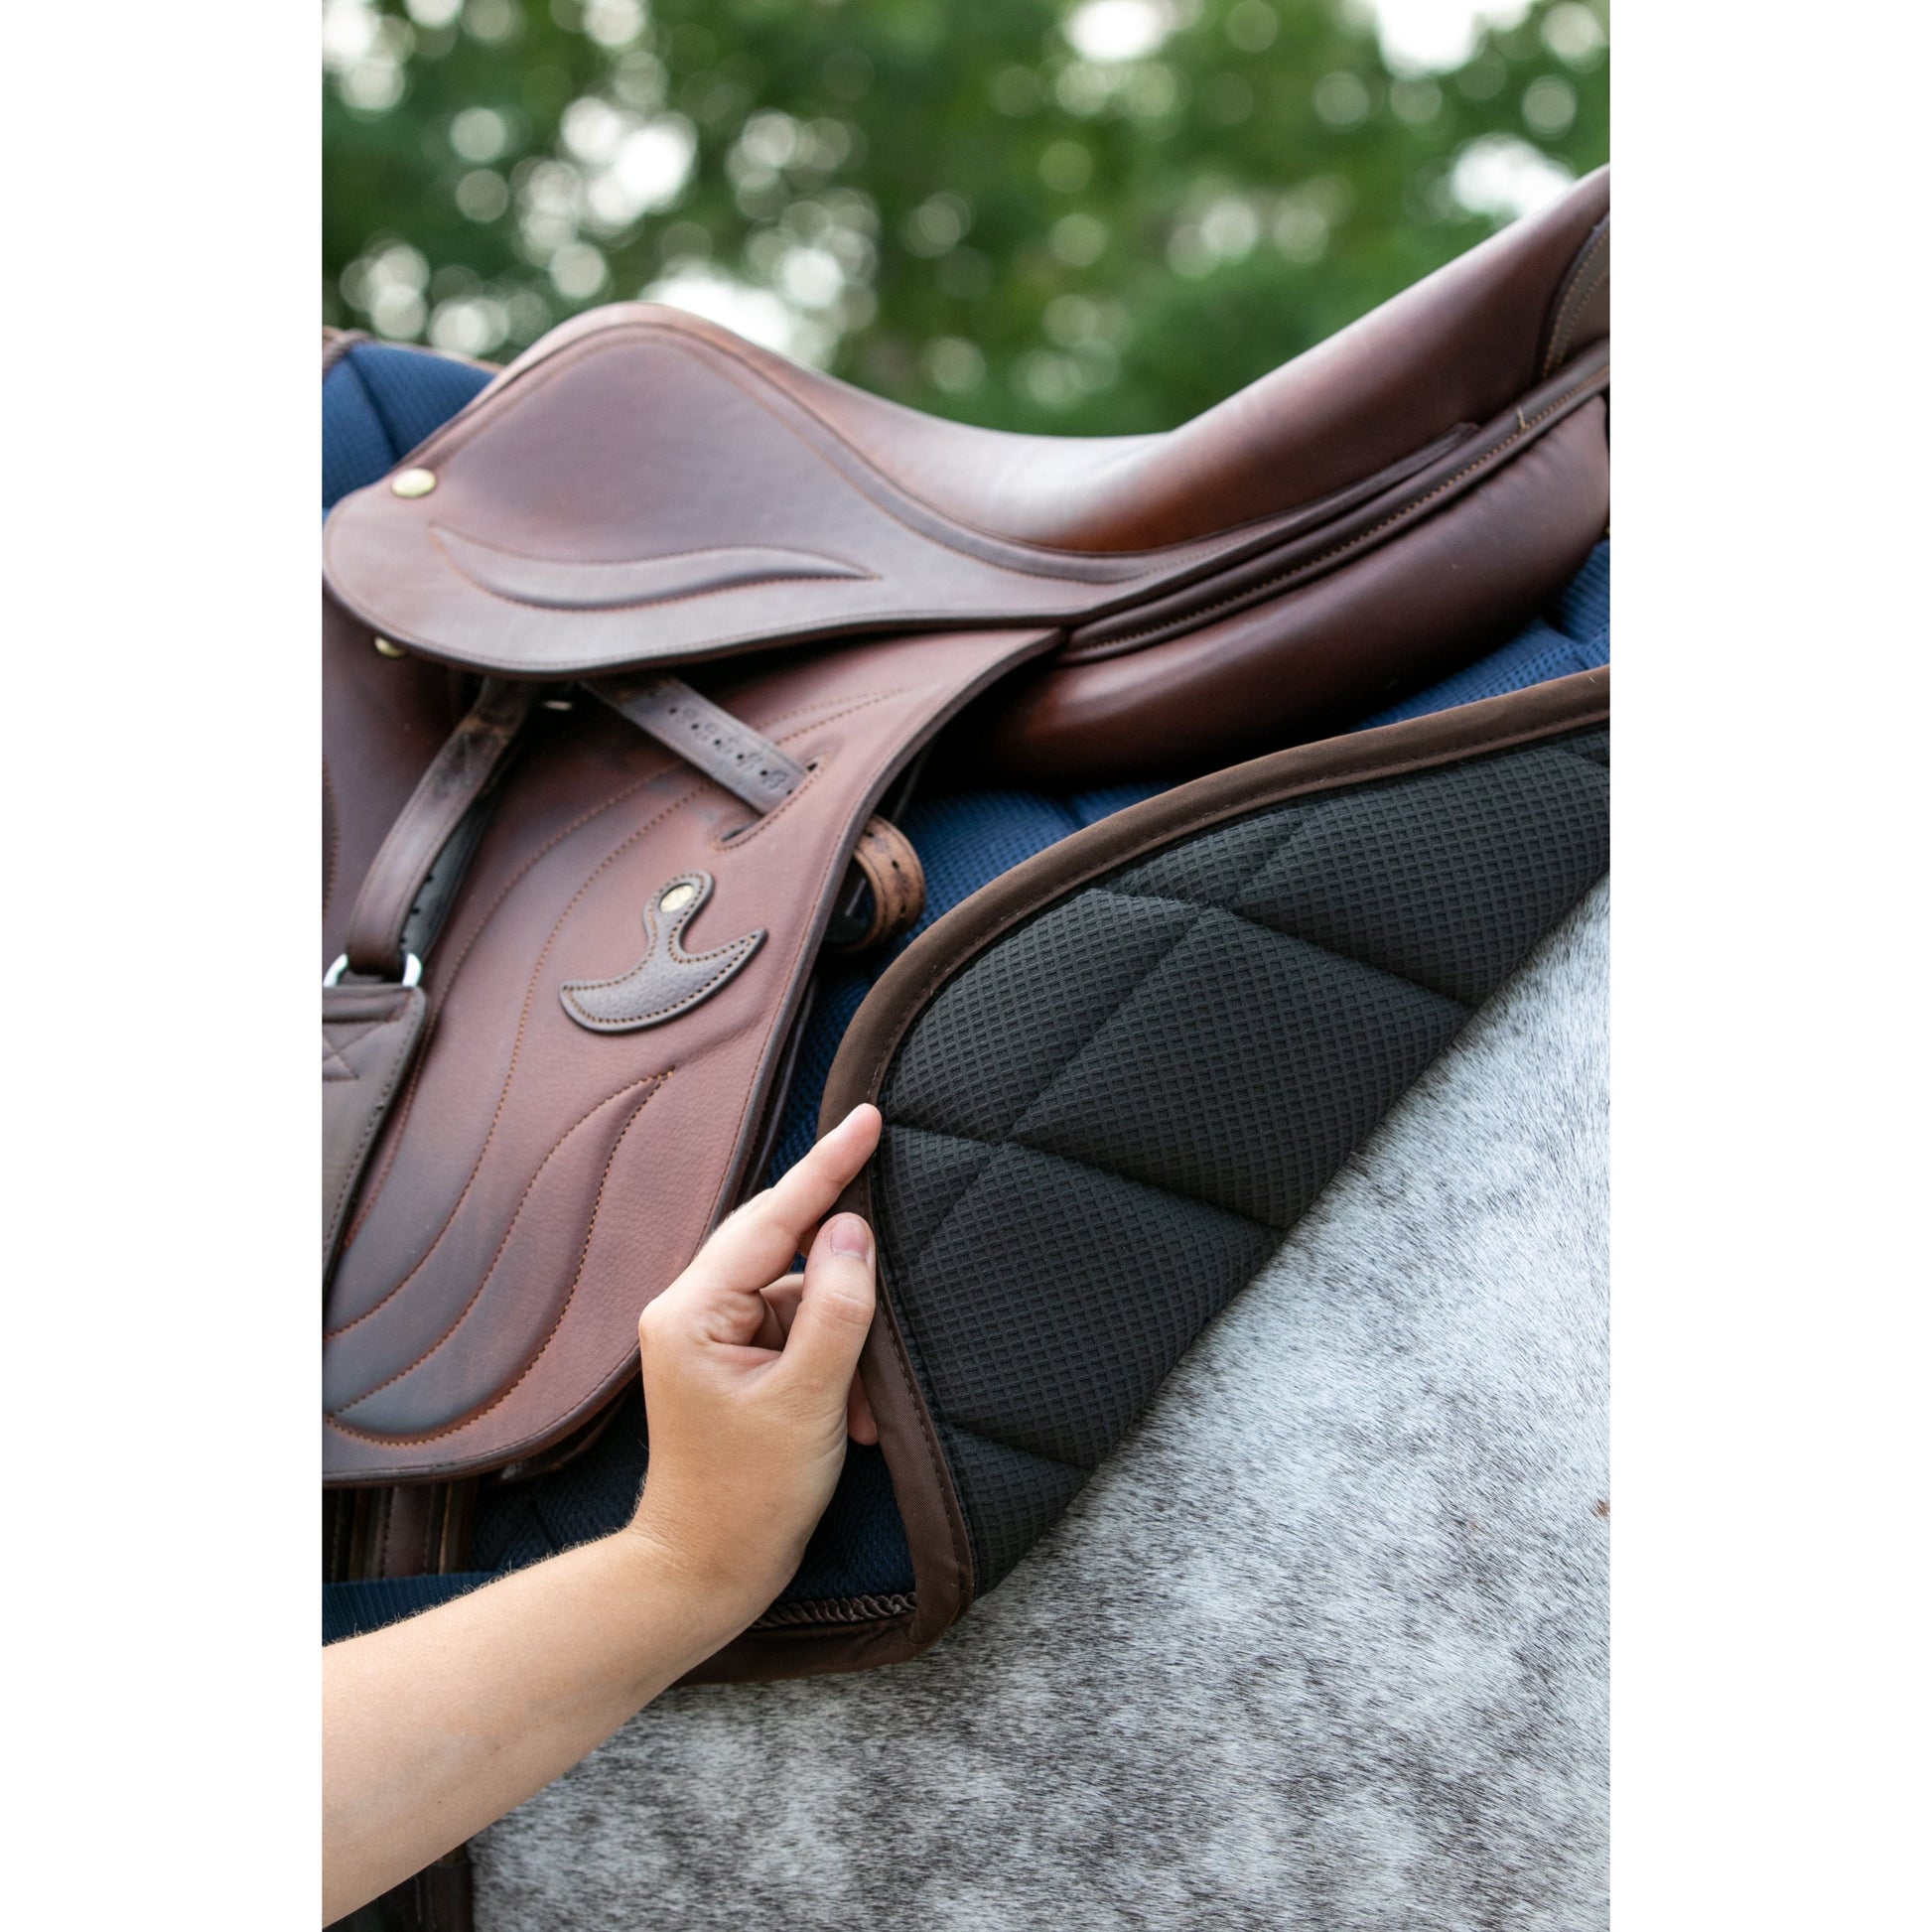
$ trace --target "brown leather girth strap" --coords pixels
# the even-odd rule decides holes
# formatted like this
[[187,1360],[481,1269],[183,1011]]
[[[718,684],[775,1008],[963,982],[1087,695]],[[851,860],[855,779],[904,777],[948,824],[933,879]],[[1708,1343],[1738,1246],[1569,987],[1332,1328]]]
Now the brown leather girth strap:
[[590,692],[705,775],[762,814],[776,805],[804,780],[807,769],[773,743],[675,677],[658,676],[640,680],[597,680],[585,685]]
[[471,710],[429,765],[370,866],[347,921],[345,956],[348,973],[367,978],[397,981],[405,968],[401,933],[433,865],[463,821],[497,776],[530,712],[536,691],[531,683],[486,678]]

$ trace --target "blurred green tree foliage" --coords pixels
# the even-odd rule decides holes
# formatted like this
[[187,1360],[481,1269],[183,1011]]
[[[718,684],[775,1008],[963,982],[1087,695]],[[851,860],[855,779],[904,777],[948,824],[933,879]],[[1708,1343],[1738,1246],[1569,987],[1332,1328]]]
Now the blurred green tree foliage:
[[650,291],[911,405],[994,426],[1061,433],[1129,432],[1170,427],[1318,341],[1608,157],[1607,25],[1598,0],[1531,0],[1508,25],[1476,17],[1471,38],[1417,59],[1361,0],[325,0],[324,308],[327,319],[493,359],[514,351],[571,312]]

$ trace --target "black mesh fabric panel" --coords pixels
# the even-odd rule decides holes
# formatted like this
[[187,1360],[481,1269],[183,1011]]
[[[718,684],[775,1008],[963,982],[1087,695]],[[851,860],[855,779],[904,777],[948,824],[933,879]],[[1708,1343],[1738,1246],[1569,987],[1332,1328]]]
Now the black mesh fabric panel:
[[[901,1315],[940,1416],[992,1441],[1088,1471],[1097,1464],[1226,1292],[1217,1284],[1252,1273],[1273,1243],[1268,1228],[1215,1207],[1011,1143],[1001,1148],[920,1250],[901,1251],[895,1216],[885,1215],[894,1281],[917,1283],[919,1292],[901,1300]],[[880,1163],[880,1181],[891,1199],[897,1173],[927,1158],[930,1137],[892,1129]],[[1162,1284],[1160,1293],[1135,1292],[1142,1282]]]
[[962,1500],[977,1569],[982,1576],[1003,1577],[1063,1511],[1085,1481],[1088,1471],[976,1436],[970,1432],[941,1423],[937,1426],[941,1449]]
[[[1606,863],[1602,774],[1583,775],[1576,756],[1559,748],[1529,748],[1507,759],[1456,768],[1407,784],[1427,787],[1427,809],[1391,810],[1395,789],[1340,795],[1311,810],[1299,838],[1257,875],[1235,904],[1239,913],[1350,957],[1364,960],[1468,1005],[1486,997],[1563,909],[1574,903]],[[1524,825],[1544,827],[1548,836],[1525,842]]]
[[1001,943],[1002,969],[995,976],[964,975],[943,990],[894,1063],[895,1118],[908,1125],[935,1124],[970,1139],[998,1138],[1173,946],[1182,939],[1193,924],[1194,908],[1150,900],[1127,910],[1079,897],[1049,909]]
[[1194,1336],[1252,1275],[1374,1124],[1608,864],[1608,733],[1598,731],[1282,805],[1164,849],[1070,895],[992,946],[951,982],[913,1024],[882,1086],[887,1129],[873,1177],[885,1280],[940,1437],[970,1534],[979,1590],[996,1584],[1076,1493]]
[[1020,1119],[1015,1139],[1279,1228],[1301,1212],[1351,1148],[1465,1021],[1469,1009],[1391,974],[1212,906],[1202,906],[1189,932]]

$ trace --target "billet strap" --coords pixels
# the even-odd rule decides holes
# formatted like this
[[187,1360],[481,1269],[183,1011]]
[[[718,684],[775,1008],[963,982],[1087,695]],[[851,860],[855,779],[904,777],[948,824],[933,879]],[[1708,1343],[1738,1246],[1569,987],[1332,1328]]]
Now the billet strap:
[[599,680],[586,683],[589,691],[711,779],[761,813],[770,810],[804,780],[807,769],[773,743],[675,677],[658,676],[640,680]]
[[404,965],[402,935],[410,911],[446,844],[497,776],[531,710],[537,687],[525,682],[486,678],[471,710],[429,765],[373,860],[348,918],[345,948],[346,969],[356,976],[394,981],[401,977]]

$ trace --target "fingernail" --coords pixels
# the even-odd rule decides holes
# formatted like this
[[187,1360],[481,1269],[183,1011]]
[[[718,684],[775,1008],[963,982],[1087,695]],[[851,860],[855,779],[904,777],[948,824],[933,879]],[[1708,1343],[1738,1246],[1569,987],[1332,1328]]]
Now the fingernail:
[[860,1215],[845,1213],[834,1218],[829,1227],[829,1247],[832,1254],[844,1257],[869,1258],[872,1244],[869,1226]]

